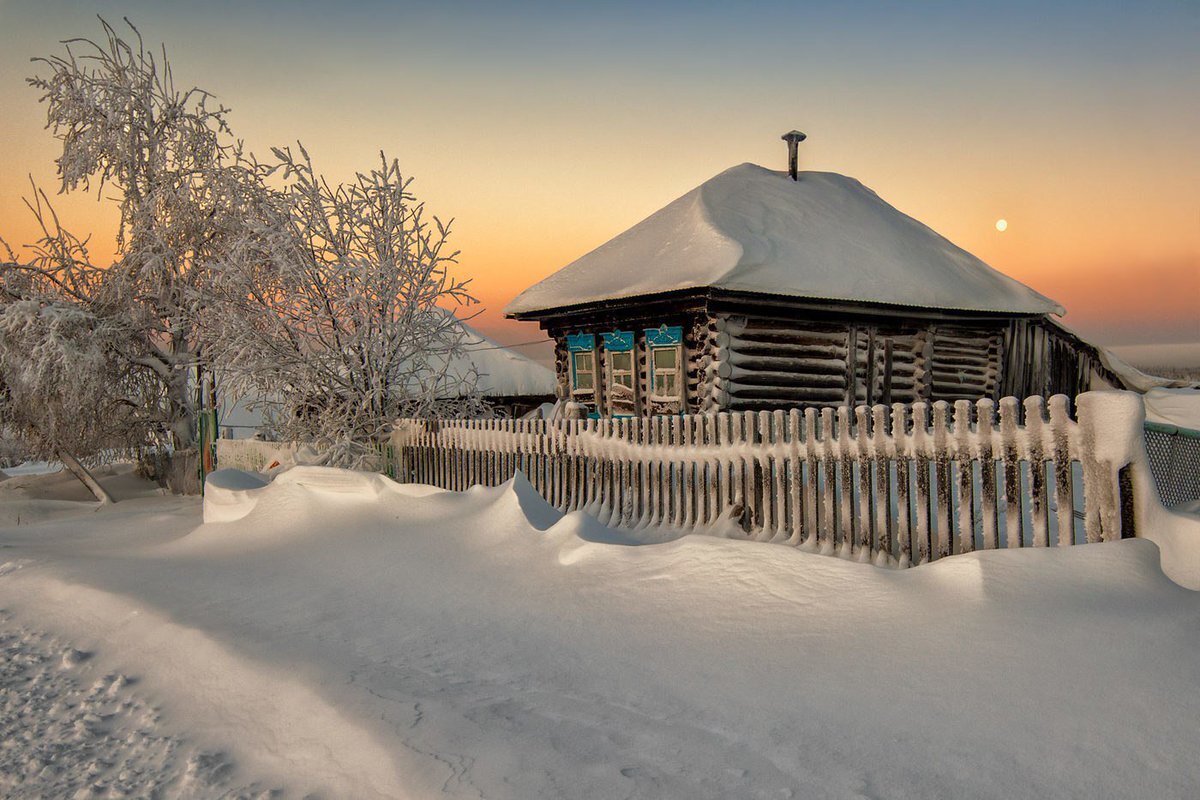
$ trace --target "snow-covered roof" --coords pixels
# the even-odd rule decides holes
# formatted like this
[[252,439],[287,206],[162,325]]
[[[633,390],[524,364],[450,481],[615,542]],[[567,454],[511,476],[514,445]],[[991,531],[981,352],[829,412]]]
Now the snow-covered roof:
[[454,360],[451,365],[451,371],[466,372],[473,365],[479,376],[477,386],[482,396],[490,398],[535,395],[554,396],[556,381],[553,371],[523,355],[498,343],[465,323],[459,322],[467,335],[464,346],[467,352],[464,358]]
[[1064,313],[1061,305],[1001,273],[916,220],[900,212],[855,179],[833,173],[803,171],[795,182],[786,174],[747,163],[720,173],[623,233],[521,293],[506,307],[507,314],[520,314],[595,302],[703,287],[795,297],[947,309],[1028,314]]

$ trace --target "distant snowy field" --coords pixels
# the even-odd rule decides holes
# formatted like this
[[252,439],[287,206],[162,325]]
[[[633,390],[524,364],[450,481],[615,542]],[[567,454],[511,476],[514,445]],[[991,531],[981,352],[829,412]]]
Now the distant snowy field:
[[[906,571],[886,570],[773,545],[651,531],[632,535],[548,508],[525,483],[453,494],[350,472],[296,469],[260,490],[235,481],[211,499],[222,522],[202,524],[199,500],[161,496],[121,472],[106,477],[123,502],[96,512],[61,475],[26,476],[0,481],[0,797],[646,798],[1077,797],[1195,798],[1200,782],[1200,595],[1165,578],[1156,544],[1141,540],[1059,549],[981,552]],[[1193,559],[1200,548],[1200,520],[1178,518],[1168,557]]]

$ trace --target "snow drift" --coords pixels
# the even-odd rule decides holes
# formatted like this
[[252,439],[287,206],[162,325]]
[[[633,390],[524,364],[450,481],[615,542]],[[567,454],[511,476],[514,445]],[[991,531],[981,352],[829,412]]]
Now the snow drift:
[[[171,497],[131,501],[76,520],[0,530],[0,607],[91,654],[97,670],[118,671],[163,709],[162,730],[191,753],[222,753],[223,771],[205,784],[213,796],[245,786],[280,787],[287,796],[565,798],[604,797],[1192,797],[1197,780],[1195,719],[1200,712],[1200,596],[1165,579],[1154,544],[1136,540],[1058,549],[977,552],[901,573],[777,546],[694,535],[655,543],[548,507],[520,477],[502,487],[454,493],[328,469],[296,469],[256,488],[237,475],[221,476],[225,521],[196,526],[198,510]],[[162,781],[181,780],[186,761],[163,759]],[[37,795],[36,771],[15,786]]]

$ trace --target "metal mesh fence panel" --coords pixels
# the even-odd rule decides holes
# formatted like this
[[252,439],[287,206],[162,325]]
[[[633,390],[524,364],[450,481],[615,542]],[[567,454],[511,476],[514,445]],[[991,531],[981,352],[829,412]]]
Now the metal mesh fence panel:
[[1161,500],[1168,508],[1200,500],[1200,432],[1179,428],[1175,426],[1147,423],[1145,437],[1151,472]]

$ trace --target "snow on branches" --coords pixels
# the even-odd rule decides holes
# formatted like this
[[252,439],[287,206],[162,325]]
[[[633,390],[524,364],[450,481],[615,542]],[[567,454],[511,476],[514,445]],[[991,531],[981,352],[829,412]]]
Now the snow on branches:
[[[191,447],[196,433],[195,380],[199,368],[218,369],[227,389],[272,408],[278,432],[323,446],[331,463],[361,465],[396,417],[487,414],[475,391],[475,375],[456,373],[466,334],[451,309],[474,302],[462,281],[450,277],[449,225],[425,215],[395,161],[382,160],[378,168],[335,186],[315,174],[307,153],[276,148],[274,163],[260,164],[232,136],[226,109],[200,88],[177,90],[165,51],[147,50],[136,27],[129,42],[102,19],[103,38],[66,40],[61,54],[36,60],[42,73],[28,81],[42,92],[48,127],[63,147],[57,163],[62,192],[107,188],[121,211],[115,262],[103,268],[90,262],[86,242],[62,228],[46,195],[36,188],[28,204],[44,234],[22,254],[0,254],[0,310],[7,332],[0,340],[6,381],[60,398],[62,405],[23,427],[41,446],[49,447],[58,426],[71,426],[68,402],[80,404],[79,414],[116,414],[130,446],[152,443],[179,450]],[[50,359],[44,371],[20,370],[19,359],[34,351]],[[86,437],[75,446],[91,452],[95,443]]]
[[399,417],[487,413],[475,390],[476,375],[454,371],[453,362],[463,356],[466,333],[451,308],[474,303],[464,282],[448,272],[458,253],[449,249],[450,224],[426,215],[396,161],[381,155],[379,166],[347,183],[332,185],[314,172],[308,153],[300,146],[298,156],[289,148],[273,149],[285,187],[273,195],[272,213],[255,218],[212,271],[220,299],[203,319],[207,347],[226,388],[274,409],[276,426],[285,437],[311,442],[324,451],[329,463],[357,466],[369,461],[393,420]]
[[[35,60],[43,72],[27,81],[42,92],[48,127],[63,146],[57,164],[62,192],[112,188],[120,210],[117,261],[85,286],[74,286],[68,273],[72,262],[87,264],[86,251],[79,242],[80,260],[65,252],[35,253],[34,263],[8,265],[28,273],[34,282],[53,286],[64,302],[74,302],[98,314],[114,313],[131,319],[138,345],[129,357],[158,380],[175,448],[191,445],[196,415],[188,376],[200,360],[193,303],[204,296],[208,264],[238,236],[267,193],[257,166],[244,154],[226,122],[227,108],[212,104],[212,96],[200,88],[177,90],[166,54],[147,50],[132,23],[133,43],[127,42],[104,19],[102,40],[69,39],[62,54]],[[70,234],[63,234],[43,197],[35,191],[36,203],[30,205],[48,235],[43,242],[72,244]]]

